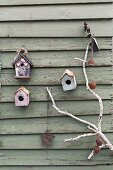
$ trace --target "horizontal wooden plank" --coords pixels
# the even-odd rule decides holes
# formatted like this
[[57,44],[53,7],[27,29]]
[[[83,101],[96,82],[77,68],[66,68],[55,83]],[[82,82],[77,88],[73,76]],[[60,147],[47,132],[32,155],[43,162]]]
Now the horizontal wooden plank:
[[[75,134],[54,134],[55,137],[51,146],[47,146],[43,145],[42,141],[41,140],[41,135],[36,135],[38,134],[32,135],[0,135],[0,149],[19,149],[78,149],[92,149],[94,147],[95,143],[95,136],[91,137],[82,138],[76,141],[70,142],[64,142],[64,139],[75,137],[81,134],[79,133],[80,134],[75,133],[77,134],[73,133]],[[106,136],[111,140],[109,141],[113,141],[113,135],[110,133],[106,134]]]
[[[84,55],[84,51],[46,51],[44,52],[29,52],[29,58],[33,63],[35,68],[46,67],[69,67],[82,66],[82,62],[78,60],[74,60],[75,57],[79,57],[79,58],[83,59]],[[100,50],[99,52],[94,55],[95,66],[106,66],[111,65],[112,57],[112,51],[110,50]],[[16,54],[13,52],[4,52],[0,54],[1,58],[2,68],[12,68],[11,64],[14,59],[14,58]],[[89,59],[90,57],[90,52],[88,58]]]
[[113,1],[111,0],[91,0],[93,1],[87,0],[32,0],[32,3],[31,0],[18,0],[20,1],[15,0],[11,0],[9,1],[5,0],[1,0],[0,3],[0,5],[6,5],[4,6],[9,5],[17,5],[15,6],[20,5],[38,5],[53,4],[72,4],[76,3],[74,4],[79,3],[109,3]]
[[[0,59],[0,76],[1,74],[2,65],[1,62],[1,57]],[[0,77],[0,95],[1,93],[1,75]]]
[[[47,115],[47,102],[31,102],[31,104],[26,108],[16,107],[16,109],[14,103],[0,103],[0,119],[15,118],[36,117],[46,117]],[[109,102],[108,106],[110,104]]]
[[[59,166],[61,165],[55,166],[53,165],[49,166],[45,165],[47,166],[40,166],[36,165],[32,166],[34,165],[30,166],[19,166],[21,165],[17,166],[19,165],[15,166],[14,165],[12,166],[0,166],[2,170],[38,170],[36,169],[41,170],[54,170],[52,169],[57,170],[60,168],[60,170],[68,170],[72,169],[70,170],[75,170],[75,165],[71,166],[73,165],[68,166],[70,165],[66,166]],[[82,166],[78,165],[78,167],[76,164],[76,170],[88,170],[92,169],[93,170],[99,170],[97,169],[102,170],[107,170],[105,169],[110,170],[112,170],[113,168],[113,166],[109,164],[107,165],[102,166],[104,165],[98,165],[94,166],[93,163],[91,167],[91,165],[87,166]]]
[[[77,90],[65,92],[63,91],[61,86],[51,86],[52,90],[52,93],[55,100],[96,100],[95,96],[94,96],[87,90],[85,86],[78,86]],[[31,91],[30,96],[30,101],[47,101],[47,94],[46,87],[44,86],[24,86],[27,88]],[[0,101],[3,102],[14,102],[14,95],[15,91],[20,87],[12,86],[2,86],[1,93]],[[101,87],[99,84],[95,90],[96,93],[102,97],[102,99],[111,99],[112,95],[113,97],[112,85],[102,85]]]
[[[29,51],[43,51],[60,50],[82,50],[86,49],[87,43],[88,43],[88,39],[84,38],[0,38],[0,51],[17,51],[17,49],[23,47],[27,49]],[[99,45],[100,49],[112,49],[112,38],[97,38],[97,41]]]
[[[66,68],[44,68],[42,69],[32,69],[31,76],[30,80],[26,81],[20,80],[15,79],[15,70],[11,69],[2,69],[1,78],[2,85],[20,85],[21,82],[24,85],[61,85],[61,80],[60,80]],[[87,75],[89,79],[89,82],[92,82],[94,79],[97,83],[98,84],[112,84],[111,80],[112,76],[112,68],[111,66],[109,67],[92,67],[94,68],[88,67],[86,69]],[[83,75],[83,71],[82,67],[80,68],[68,68],[75,73],[76,79],[78,84],[85,84],[84,76]],[[74,62],[76,62],[75,60]]]
[[[83,21],[48,21],[46,22],[42,21],[38,21],[40,22],[1,22],[0,25],[0,37],[86,37],[85,33],[83,29]],[[112,20],[99,20],[95,21],[88,21],[88,23],[90,27],[93,34],[97,37],[105,37],[112,36],[113,34],[112,23],[113,25]]]
[[[87,127],[87,125],[81,123],[69,117],[51,117],[47,118],[39,118],[13,119],[8,119],[0,120],[0,134],[33,134],[44,133],[47,129],[48,128],[53,133],[76,133],[80,132],[81,133],[90,132],[90,131]],[[102,124],[102,131],[105,132],[113,132],[113,123],[112,116],[110,115],[104,115],[103,121]],[[97,125],[98,120],[98,116],[96,115],[92,115],[90,116],[79,116],[79,118],[81,118],[91,122]]]
[[[50,102],[30,102],[30,104],[27,108],[15,107],[14,103],[0,103],[0,119],[20,118],[39,117],[46,117],[47,115],[47,113],[49,117],[58,116],[63,116],[63,115],[58,113],[54,108],[53,110],[52,103]],[[57,106],[62,110],[65,110],[75,115],[88,115],[99,114],[99,106],[98,101],[58,101],[60,102],[56,102]],[[104,114],[112,114],[112,105],[111,107],[112,101],[110,100],[105,100],[103,101],[104,109]],[[47,104],[48,105],[48,114],[47,112]]]
[[94,165],[101,165],[112,164],[112,153],[107,149],[103,149],[99,154],[94,157],[91,161],[87,160],[88,155],[90,154],[91,150],[52,150],[22,150],[1,150],[0,158],[0,165],[39,165]]
[[[26,81],[22,82],[22,84],[29,85],[61,85],[61,80],[60,82],[61,77],[63,74],[65,70],[64,68],[53,68],[55,69],[49,68],[43,69],[33,69],[31,74],[31,78],[30,81]],[[104,67],[106,68],[100,67],[92,67],[94,68],[88,67],[86,68],[87,74],[89,78],[89,82],[92,82],[90,81],[94,80],[98,83],[96,84],[111,84],[112,71],[112,67],[111,66],[109,67]],[[18,81],[14,78],[15,74],[15,70],[11,69],[3,69],[1,75],[1,79],[2,85],[19,85],[20,83],[20,81]],[[78,84],[85,84],[85,81],[83,75],[82,67],[80,68],[68,68],[75,73],[76,79]]]
[[[0,21],[14,21],[37,20],[53,20],[72,19],[101,19],[112,18],[112,4],[110,3],[106,4],[87,4],[89,5],[84,4],[76,5],[77,4],[63,5],[52,5],[51,7],[49,6],[38,6],[34,5],[34,6],[12,7],[0,7]],[[105,9],[107,10],[104,10]]]
[[[56,104],[61,110],[65,110],[75,115],[90,115],[97,114],[98,116],[99,112],[99,106],[98,101],[64,101],[66,102],[62,101],[58,101],[60,102],[56,102]],[[104,110],[104,114],[111,114],[113,110],[112,111],[112,107],[111,104],[112,106],[111,100],[106,100],[104,101],[103,102]],[[49,108],[48,115],[55,116],[60,116],[60,114],[52,107],[52,103],[50,101],[49,106]]]

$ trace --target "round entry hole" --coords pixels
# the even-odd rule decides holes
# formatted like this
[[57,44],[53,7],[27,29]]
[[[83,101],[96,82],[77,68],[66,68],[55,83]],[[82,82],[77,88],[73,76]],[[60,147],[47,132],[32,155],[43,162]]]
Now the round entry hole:
[[21,64],[22,68],[24,65],[22,62]]
[[18,97],[19,101],[23,101],[24,99],[24,97],[22,96],[20,96]]
[[66,84],[69,85],[71,84],[71,81],[70,80],[66,80]]

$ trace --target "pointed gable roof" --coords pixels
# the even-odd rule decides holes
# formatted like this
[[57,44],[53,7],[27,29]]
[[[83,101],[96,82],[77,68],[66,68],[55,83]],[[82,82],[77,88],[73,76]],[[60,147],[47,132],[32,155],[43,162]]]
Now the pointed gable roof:
[[32,67],[33,65],[33,64],[29,59],[27,56],[28,53],[27,50],[26,50],[23,48],[19,49],[18,48],[17,53],[18,53],[16,57],[15,56],[14,60],[11,65],[14,66],[16,62],[19,62],[17,61],[21,58],[24,58]]
[[73,72],[68,69],[66,69],[61,78],[61,79],[66,75],[71,76],[69,77],[74,77],[75,75]]
[[15,94],[20,91],[22,90],[23,91],[28,95],[29,95],[30,91],[23,86],[22,86],[13,94]]

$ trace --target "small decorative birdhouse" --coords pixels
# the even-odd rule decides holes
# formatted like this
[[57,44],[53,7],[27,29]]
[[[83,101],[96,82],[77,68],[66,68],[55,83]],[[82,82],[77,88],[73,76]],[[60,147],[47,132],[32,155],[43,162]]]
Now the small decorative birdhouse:
[[29,104],[29,93],[31,92],[24,87],[22,85],[15,93],[15,106],[28,106]]
[[76,89],[77,84],[76,81],[75,76],[73,72],[67,69],[66,69],[64,73],[61,78],[61,81],[64,92],[65,91]]
[[30,72],[31,66],[33,66],[32,62],[29,60],[27,56],[28,54],[27,50],[23,49],[25,48],[20,48],[22,49],[17,50],[17,54],[18,53],[14,60],[12,64],[13,67],[15,67],[16,76],[14,77],[17,79],[26,79],[30,78]]

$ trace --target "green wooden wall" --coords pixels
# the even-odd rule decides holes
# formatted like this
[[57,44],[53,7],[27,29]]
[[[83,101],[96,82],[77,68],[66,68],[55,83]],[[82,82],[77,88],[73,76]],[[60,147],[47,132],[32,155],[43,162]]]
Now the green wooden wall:
[[[104,114],[102,126],[103,130],[108,138],[113,142],[113,103],[112,105],[113,92],[112,48],[113,24],[112,20],[113,16],[112,9],[113,7],[112,0],[34,0],[27,0],[0,0],[0,169],[7,170],[57,170],[55,169],[66,170],[94,170],[113,169],[113,155],[108,149],[104,149],[96,156],[91,161],[87,160],[87,156],[91,151],[95,143],[95,138],[93,137],[85,138],[75,142],[67,143],[62,142],[65,138],[77,136],[77,135],[89,131],[86,126],[66,116],[58,114],[52,107],[46,91],[46,86],[51,87],[53,95],[59,108],[66,110],[85,119],[97,124],[99,110],[98,101],[86,89],[83,75],[81,62],[73,60],[74,57],[78,57],[83,58],[86,46],[88,41],[85,36],[83,29],[83,23],[86,19],[96,37],[101,50],[94,57],[96,64],[94,68],[87,67],[87,73],[90,80],[94,79],[97,83],[97,87],[95,91],[102,97],[104,106]],[[15,51],[19,48],[24,46],[29,52],[29,57],[34,64],[30,81],[24,81],[14,80],[15,73],[11,65],[11,63],[15,56]],[[60,78],[67,67],[76,73],[78,86],[76,91],[71,92],[63,92],[60,81]],[[20,85],[24,85],[31,91],[30,98],[30,105],[26,108],[14,107],[14,92],[18,89]],[[40,134],[44,132],[48,128],[55,136],[55,138],[52,146],[48,147],[44,146],[41,142]]]

